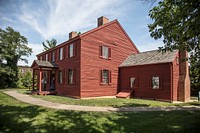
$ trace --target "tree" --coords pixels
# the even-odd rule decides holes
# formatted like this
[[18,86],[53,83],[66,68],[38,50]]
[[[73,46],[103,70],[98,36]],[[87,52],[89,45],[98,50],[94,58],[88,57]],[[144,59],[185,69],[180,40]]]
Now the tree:
[[44,49],[43,51],[45,51],[56,46],[57,42],[55,39],[50,40],[52,41],[46,40],[47,45],[46,46],[45,42],[42,42]]
[[18,32],[13,30],[11,27],[7,27],[6,30],[4,30],[0,28],[0,58],[0,81],[1,83],[0,87],[15,87],[18,80],[18,73],[17,64],[19,60],[21,60],[28,64],[28,61],[24,56],[26,57],[32,54],[32,49],[27,46],[28,42],[27,39]]
[[149,15],[150,17],[153,21],[153,23],[148,25],[151,37],[155,39],[163,38],[164,47],[160,47],[160,50],[164,50],[164,51],[168,50],[177,49],[182,50],[180,51],[186,50],[190,52],[190,56],[189,60],[191,65],[190,70],[192,85],[200,87],[200,69],[199,65],[200,59],[200,42],[199,44],[200,36],[200,0],[164,0],[159,2],[157,6],[150,10]]

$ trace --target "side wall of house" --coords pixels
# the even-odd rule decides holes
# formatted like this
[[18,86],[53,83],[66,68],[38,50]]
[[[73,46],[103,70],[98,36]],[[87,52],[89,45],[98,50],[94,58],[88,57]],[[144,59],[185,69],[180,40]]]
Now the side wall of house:
[[[164,64],[146,65],[127,67],[121,67],[120,70],[120,82],[121,80],[120,89],[123,90],[132,89],[131,87],[130,89],[130,79],[131,77],[136,78],[135,81],[134,87],[133,88],[133,97],[146,98],[158,99],[171,101],[171,88],[170,67],[170,63],[166,63]],[[153,89],[152,86],[152,77],[156,76],[155,77],[159,76],[159,89]]]
[[[58,69],[55,72],[55,89],[59,95],[63,95],[80,98],[80,38],[79,40],[75,40],[75,41],[65,45],[59,46],[55,49],[52,50],[37,57],[39,61],[40,57],[41,56],[43,57],[43,60],[45,60],[45,55],[48,54],[48,61],[50,61],[51,63],[52,57],[52,53],[54,50],[55,54],[55,61],[54,63],[58,65]],[[74,84],[68,84],[68,69],[70,69],[74,70]],[[74,53],[75,51],[75,56],[69,58],[68,47],[70,44],[74,44],[75,48]],[[60,48],[63,48],[63,59],[61,60],[59,60],[59,52]],[[59,71],[62,71],[62,73],[63,79],[62,77],[63,83],[59,83]],[[50,77],[50,70],[48,74]],[[50,78],[47,79],[50,80]],[[50,84],[50,81],[49,82]]]
[[[138,52],[133,44],[126,35],[120,27],[117,22],[115,22],[92,33],[83,37],[82,36],[81,43],[81,98],[88,97],[108,96],[112,96],[116,95],[117,91],[118,83],[118,66],[132,53],[136,53]],[[107,85],[101,85],[100,82],[101,78],[101,74],[100,71],[104,69],[106,69],[111,71],[111,84]],[[100,47],[102,46],[106,46],[110,48],[111,50],[111,59],[106,59],[100,58]]]

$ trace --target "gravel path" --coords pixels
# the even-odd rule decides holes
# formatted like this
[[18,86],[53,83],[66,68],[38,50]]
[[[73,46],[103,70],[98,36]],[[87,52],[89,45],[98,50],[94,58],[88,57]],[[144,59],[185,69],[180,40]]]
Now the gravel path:
[[200,106],[188,106],[178,107],[174,106],[164,107],[121,107],[117,108],[111,107],[101,107],[89,106],[71,105],[62,104],[58,103],[54,103],[49,101],[46,101],[41,99],[35,98],[29,95],[23,94],[21,94],[16,91],[6,91],[2,92],[18,100],[29,104],[36,105],[48,108],[59,109],[66,110],[83,111],[88,111],[105,112],[134,112],[151,111],[167,111],[184,110],[200,110]]

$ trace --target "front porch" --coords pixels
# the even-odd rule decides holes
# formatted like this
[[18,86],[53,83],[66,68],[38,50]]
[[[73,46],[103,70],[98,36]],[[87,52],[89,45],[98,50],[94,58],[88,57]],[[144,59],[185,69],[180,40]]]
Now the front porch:
[[31,67],[33,70],[33,77],[32,82],[33,80],[32,89],[32,94],[47,95],[53,95],[57,94],[56,89],[56,85],[55,80],[56,82],[56,76],[57,68],[58,68],[56,64],[46,61],[39,60],[35,60],[32,65]]
[[41,91],[35,90],[33,91],[32,89],[31,94],[42,95],[56,95],[58,93],[54,90],[46,91]]

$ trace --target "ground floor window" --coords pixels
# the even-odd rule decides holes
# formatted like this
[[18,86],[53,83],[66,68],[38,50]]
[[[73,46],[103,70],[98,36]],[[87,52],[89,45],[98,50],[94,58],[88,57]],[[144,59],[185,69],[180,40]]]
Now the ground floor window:
[[130,88],[133,88],[134,86],[135,81],[135,77],[131,77],[130,80]]
[[71,84],[73,83],[73,74],[74,76],[73,71],[72,69],[68,69],[68,83]]
[[105,70],[102,70],[100,71],[101,75],[100,79],[101,77],[101,84],[110,84],[111,82],[111,71],[107,70],[103,69]]
[[60,84],[63,83],[63,72],[61,71],[59,71],[59,76],[58,74],[59,78],[58,76],[58,81]]
[[152,88],[155,89],[159,89],[159,80],[160,80],[158,76],[154,76],[153,78],[152,76]]

